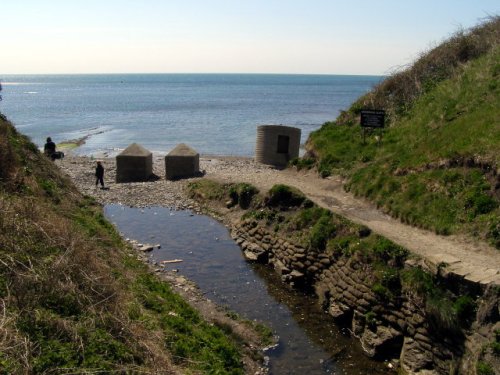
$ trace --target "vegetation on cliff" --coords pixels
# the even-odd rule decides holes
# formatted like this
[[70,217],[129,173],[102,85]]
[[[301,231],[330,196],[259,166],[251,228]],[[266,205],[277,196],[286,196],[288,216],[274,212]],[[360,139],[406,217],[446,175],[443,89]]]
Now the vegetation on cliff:
[[[346,188],[355,194],[369,198],[381,208],[409,224],[433,230],[442,234],[465,232],[486,240],[500,248],[500,179],[499,174],[500,150],[500,42],[500,17],[495,17],[469,31],[461,31],[440,45],[424,54],[411,66],[387,78],[367,94],[360,98],[334,121],[324,124],[321,129],[311,134],[307,144],[308,151],[304,159],[293,161],[300,168],[315,165],[321,175],[340,174],[347,178]],[[362,108],[386,110],[386,127],[383,132],[375,131],[368,134],[364,143],[358,117]]]
[[[405,249],[382,236],[372,233],[369,228],[356,224],[326,209],[317,206],[300,191],[286,185],[275,185],[266,193],[256,193],[257,189],[248,184],[221,184],[211,180],[204,179],[189,184],[190,195],[213,210],[219,211],[223,209],[236,210],[241,216],[241,220],[251,219],[256,221],[262,227],[282,238],[304,247],[307,255],[316,258],[327,258],[337,262],[341,258],[367,271],[365,283],[372,286],[372,292],[384,303],[400,304],[403,295],[407,298],[418,300],[425,310],[435,332],[455,335],[463,339],[462,329],[466,327],[475,319],[475,299],[466,293],[456,295],[445,288],[438,275],[433,275],[419,267],[407,267],[405,262],[413,256]],[[243,185],[248,190],[255,192],[247,206],[241,211],[235,204],[229,205],[228,199],[234,190],[238,190]]]
[[28,139],[17,132],[5,118],[0,117],[0,251],[0,373],[184,373],[243,374],[240,347],[225,327],[209,324],[165,283],[150,273],[148,269],[123,242],[115,230],[103,217],[102,210],[92,199],[81,196],[70,181],[62,175],[50,160],[44,157]]

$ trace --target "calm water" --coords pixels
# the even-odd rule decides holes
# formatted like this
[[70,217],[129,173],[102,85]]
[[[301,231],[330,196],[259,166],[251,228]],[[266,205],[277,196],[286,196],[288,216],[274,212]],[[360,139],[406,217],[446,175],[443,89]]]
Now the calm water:
[[252,156],[254,152],[256,126],[264,124],[281,124],[299,127],[302,131],[302,143],[306,140],[309,133],[325,122],[336,118],[340,110],[345,109],[358,97],[371,89],[382,78],[374,76],[218,74],[151,74],[147,75],[14,75],[0,76],[3,87],[0,109],[23,133],[31,137],[36,144],[43,146],[46,137],[51,135],[55,143],[90,135],[89,141],[77,152],[88,155],[104,151],[111,152],[127,147],[131,142],[138,142],[152,151],[168,152],[177,144],[183,142],[189,144],[201,153],[210,154]]
[[363,355],[357,341],[344,336],[329,316],[320,309],[315,299],[286,287],[269,267],[247,263],[242,256],[240,249],[230,237],[226,228],[211,218],[199,215],[192,215],[187,211],[172,211],[167,208],[156,207],[144,209],[129,208],[117,205],[109,205],[105,207],[106,215],[124,235],[144,243],[161,243],[161,249],[155,249],[151,254],[151,261],[182,259],[183,263],[169,264],[166,269],[178,269],[181,274],[196,282],[205,295],[219,304],[224,305],[249,319],[255,319],[269,325],[280,338],[278,347],[265,353],[270,357],[271,373],[275,375],[294,374],[298,375],[331,374],[384,374],[388,373],[382,364],[371,361]]

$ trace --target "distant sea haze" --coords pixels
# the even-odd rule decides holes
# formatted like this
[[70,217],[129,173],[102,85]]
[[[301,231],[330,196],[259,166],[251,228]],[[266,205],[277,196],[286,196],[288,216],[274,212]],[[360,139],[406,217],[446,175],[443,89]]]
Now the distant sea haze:
[[187,143],[202,154],[253,156],[257,126],[264,124],[280,124],[302,128],[302,143],[311,131],[318,129],[324,122],[333,120],[354,101],[381,80],[381,76],[231,74],[129,74],[125,75],[14,75],[0,76],[3,88],[0,111],[8,117],[22,133],[29,136],[39,147],[43,146],[46,136],[51,136],[56,143],[88,136],[86,143],[77,150],[79,154],[90,155],[106,153],[114,154],[136,141],[153,152],[167,153],[179,143]]

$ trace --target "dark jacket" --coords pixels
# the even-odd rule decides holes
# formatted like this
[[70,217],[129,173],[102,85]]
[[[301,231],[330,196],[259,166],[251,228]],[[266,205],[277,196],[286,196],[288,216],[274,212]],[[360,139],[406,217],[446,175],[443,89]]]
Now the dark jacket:
[[44,147],[44,153],[48,156],[52,156],[56,151],[56,146],[54,142],[52,141],[50,141],[46,143]]
[[98,164],[95,171],[95,176],[98,178],[102,178],[104,175],[104,169],[102,165],[100,164]]

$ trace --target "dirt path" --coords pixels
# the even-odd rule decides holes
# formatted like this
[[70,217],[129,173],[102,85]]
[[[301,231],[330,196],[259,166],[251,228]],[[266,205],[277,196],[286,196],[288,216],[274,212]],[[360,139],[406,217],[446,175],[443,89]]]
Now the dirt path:
[[[415,253],[423,257],[429,266],[436,267],[443,263],[448,264],[447,270],[476,283],[500,285],[500,252],[487,244],[468,238],[457,236],[441,236],[431,232],[406,225],[375,208],[373,205],[344,191],[341,179],[337,178],[320,179],[314,171],[300,172],[291,169],[280,171],[264,165],[256,163],[251,158],[206,156],[200,159],[200,168],[206,172],[206,177],[225,182],[249,182],[265,193],[275,184],[284,184],[296,187],[317,204],[338,213],[355,222],[364,225]],[[85,157],[69,157],[57,162],[71,177],[83,193],[93,196],[101,203],[120,203],[132,206],[149,206],[158,205],[192,209],[197,205],[186,198],[182,191],[186,180],[176,181],[166,181],[164,177],[163,157],[156,155],[154,162],[154,171],[159,177],[158,181],[144,183],[114,184],[116,168],[114,158],[103,159],[106,171],[105,178],[109,190],[96,189],[94,173],[95,161]]]
[[263,191],[267,191],[276,183],[284,184],[298,188],[312,200],[319,205],[342,215],[356,223],[366,225],[375,232],[380,234],[423,257],[427,263],[435,267],[443,263],[448,265],[447,270],[474,282],[484,284],[493,283],[500,286],[500,252],[487,244],[459,236],[441,236],[431,232],[406,225],[375,208],[373,205],[344,191],[342,182],[340,178],[320,179],[314,171],[302,172],[291,170],[279,171],[259,165],[250,160],[213,157],[202,160],[202,168],[206,167],[207,177],[226,182],[249,182]]

